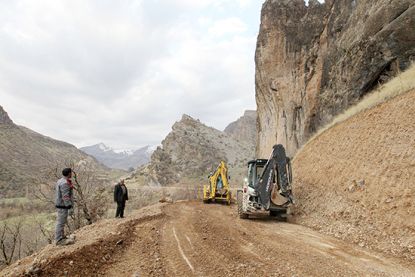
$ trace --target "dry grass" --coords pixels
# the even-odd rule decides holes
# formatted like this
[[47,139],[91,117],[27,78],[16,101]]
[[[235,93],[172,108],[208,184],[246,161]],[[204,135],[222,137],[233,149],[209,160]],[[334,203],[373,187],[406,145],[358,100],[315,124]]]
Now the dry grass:
[[[302,148],[312,141],[324,132],[337,124],[342,122],[363,111],[371,108],[397,96],[415,89],[415,63],[410,68],[400,74],[391,80],[363,98],[360,102],[353,106],[349,108],[344,112],[335,117],[331,122],[327,124],[317,131],[315,135],[309,139],[309,140]],[[302,150],[300,149],[297,153],[298,153]]]

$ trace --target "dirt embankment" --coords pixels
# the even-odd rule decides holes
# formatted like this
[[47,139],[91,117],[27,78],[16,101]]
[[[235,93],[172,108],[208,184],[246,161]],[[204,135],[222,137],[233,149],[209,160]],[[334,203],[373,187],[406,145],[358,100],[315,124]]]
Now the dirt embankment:
[[0,271],[0,276],[87,276],[98,276],[102,270],[102,266],[111,262],[112,259],[126,248],[130,247],[134,238],[132,234],[136,225],[162,216],[161,204],[142,209],[125,220],[110,219],[101,221],[92,225],[87,226],[75,232],[77,242],[73,245],[63,247],[61,246],[49,245],[37,253],[16,262],[2,271]]
[[415,276],[415,266],[403,261],[377,253],[368,251],[301,226],[267,219],[259,219],[244,220],[237,218],[235,206],[209,205],[198,202],[183,202],[175,204],[159,205],[147,207],[122,220],[106,220],[95,225],[80,230],[77,235],[77,242],[74,246],[63,247],[49,246],[39,253],[25,259],[0,272],[0,276],[22,276],[31,268],[37,268],[38,276],[228,276]]
[[298,202],[295,212],[296,222],[313,228],[319,231],[358,245],[415,261],[415,93],[415,89],[373,108],[360,113],[327,130],[311,141],[296,155],[293,165],[294,179],[294,193]]

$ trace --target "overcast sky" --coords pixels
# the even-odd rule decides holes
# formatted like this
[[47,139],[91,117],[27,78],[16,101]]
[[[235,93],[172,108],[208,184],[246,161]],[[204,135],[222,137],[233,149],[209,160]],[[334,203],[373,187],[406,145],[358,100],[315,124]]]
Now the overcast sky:
[[80,147],[101,142],[118,149],[132,149],[147,145],[159,144],[171,129],[171,125],[185,113],[199,119],[208,125],[220,129],[241,116],[245,109],[255,109],[254,56],[262,0],[129,0],[121,1],[99,0],[94,1],[80,0],[18,0],[14,1],[0,0],[0,103],[16,123],[57,139],[66,141]]

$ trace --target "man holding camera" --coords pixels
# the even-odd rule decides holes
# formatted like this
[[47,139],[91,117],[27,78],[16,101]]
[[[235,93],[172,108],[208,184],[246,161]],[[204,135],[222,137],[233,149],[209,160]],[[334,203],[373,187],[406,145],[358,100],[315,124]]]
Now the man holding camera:
[[67,221],[68,215],[73,215],[73,189],[74,187],[71,180],[73,172],[71,168],[65,168],[62,172],[63,177],[57,181],[55,188],[55,206],[57,210],[57,218],[55,236],[56,245],[67,245],[75,243],[73,238],[67,238],[64,234],[64,228]]

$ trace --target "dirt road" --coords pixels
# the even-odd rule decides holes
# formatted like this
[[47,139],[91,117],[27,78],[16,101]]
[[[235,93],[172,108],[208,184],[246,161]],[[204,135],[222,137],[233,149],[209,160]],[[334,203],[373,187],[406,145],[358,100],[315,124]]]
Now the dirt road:
[[318,233],[302,226],[265,219],[242,220],[237,218],[234,207],[184,202],[162,207],[163,215],[136,225],[131,245],[116,256],[112,263],[102,269],[105,276],[255,276],[415,276],[415,267],[401,261],[370,252]]
[[316,232],[303,226],[262,218],[244,220],[237,218],[235,206],[227,206],[216,204],[203,204],[199,202],[183,202],[172,204],[159,204],[147,207],[130,214],[124,219],[107,219],[81,229],[76,233],[76,244],[64,247],[49,245],[34,255],[24,258],[0,272],[0,276],[14,277],[19,276],[155,276],[415,276],[415,266],[404,260],[389,257],[362,249],[356,246]]

